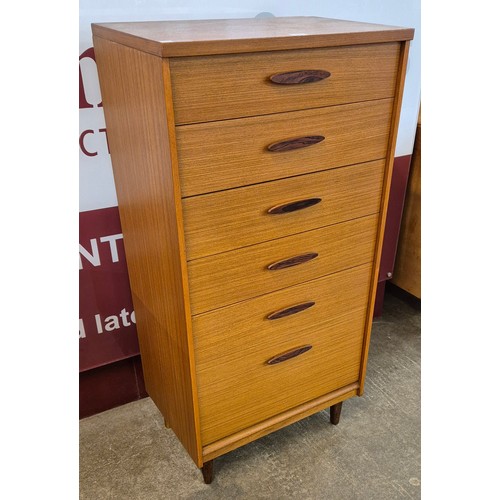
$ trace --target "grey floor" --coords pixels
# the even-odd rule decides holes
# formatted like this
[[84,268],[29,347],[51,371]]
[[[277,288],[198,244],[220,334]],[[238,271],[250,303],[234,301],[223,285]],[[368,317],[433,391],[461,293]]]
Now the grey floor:
[[340,423],[337,427],[330,425],[328,411],[321,412],[219,458],[215,462],[215,479],[211,485],[204,485],[201,474],[170,430],[164,427],[162,416],[149,398],[90,417],[80,421],[80,498],[92,500],[109,499],[286,499],[290,498],[311,499],[363,500],[420,498],[420,313],[398,298],[387,293],[382,317],[374,321],[364,397],[350,399],[344,403]]

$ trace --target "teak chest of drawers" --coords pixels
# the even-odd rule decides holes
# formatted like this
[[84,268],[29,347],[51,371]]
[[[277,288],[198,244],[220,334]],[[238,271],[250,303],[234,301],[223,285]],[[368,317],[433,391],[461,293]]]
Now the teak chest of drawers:
[[213,458],[330,406],[332,423],[338,423],[342,401],[363,391],[378,270],[408,50],[414,30],[321,18],[285,18],[93,24],[93,35],[147,391],[208,482],[212,480]]

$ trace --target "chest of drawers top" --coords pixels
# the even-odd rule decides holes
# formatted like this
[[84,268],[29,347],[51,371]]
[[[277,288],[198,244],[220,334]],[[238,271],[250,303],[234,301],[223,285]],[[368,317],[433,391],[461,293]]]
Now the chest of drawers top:
[[92,30],[94,35],[158,56],[166,57],[193,56],[283,50],[340,46],[410,40],[413,38],[414,29],[367,23],[316,17],[296,17],[228,19],[173,21],[124,22],[92,24]]

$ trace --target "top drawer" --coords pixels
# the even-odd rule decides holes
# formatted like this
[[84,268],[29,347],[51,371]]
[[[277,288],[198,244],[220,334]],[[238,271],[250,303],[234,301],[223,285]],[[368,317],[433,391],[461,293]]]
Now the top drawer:
[[[170,59],[171,79],[176,123],[180,124],[210,121],[296,110],[390,97],[394,96],[400,48],[399,42],[369,45],[226,55],[203,57],[183,57]],[[320,70],[331,74],[323,80],[305,83],[285,84],[274,83],[269,79],[273,75],[304,70]]]

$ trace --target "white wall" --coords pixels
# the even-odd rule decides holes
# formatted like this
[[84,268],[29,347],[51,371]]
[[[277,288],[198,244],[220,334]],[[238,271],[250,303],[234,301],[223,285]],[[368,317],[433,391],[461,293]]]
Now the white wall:
[[[80,54],[92,46],[90,23],[97,22],[159,20],[253,17],[263,12],[268,12],[278,17],[287,16],[317,16],[361,21],[415,28],[415,37],[411,44],[409,62],[396,149],[396,156],[411,154],[412,150],[420,101],[420,0],[338,0],[306,2],[293,0],[284,1],[270,0],[241,0],[237,2],[225,0],[198,1],[188,0],[163,1],[157,0],[112,0],[105,3],[100,0],[80,0]],[[105,127],[102,109],[97,107],[100,100],[96,68],[90,59],[82,59],[81,66],[86,98],[95,107],[80,110],[80,131],[91,130],[83,139],[86,149],[95,155],[89,156],[80,151],[80,211],[88,211],[117,205],[115,190],[105,134],[98,131]]]

